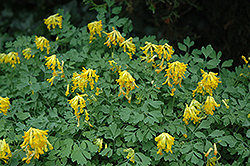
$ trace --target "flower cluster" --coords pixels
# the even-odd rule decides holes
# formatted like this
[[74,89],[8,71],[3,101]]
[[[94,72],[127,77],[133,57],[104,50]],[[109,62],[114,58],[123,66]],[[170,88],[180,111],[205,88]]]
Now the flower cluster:
[[[136,85],[135,80],[132,76],[131,76],[129,72],[125,70],[125,71],[120,72],[119,75],[119,79],[116,80],[118,84],[119,82],[120,88],[120,90],[118,96],[122,95],[121,94],[125,95],[125,96],[128,100],[129,104],[131,101],[131,96],[129,96],[129,92],[134,89],[136,88],[134,87],[140,88]],[[127,92],[124,92],[123,87],[125,87],[126,91]]]
[[4,161],[6,164],[7,162],[7,161],[9,158],[10,156],[11,158],[12,154],[10,150],[9,146],[6,142],[4,138],[3,140],[0,140],[0,159]]
[[103,141],[103,139],[99,138],[96,139],[92,142],[99,147],[98,150],[98,152],[100,152],[103,146],[102,147]]
[[53,15],[48,17],[47,19],[44,19],[44,23],[46,24],[48,29],[51,30],[51,24],[53,29],[54,29],[57,24],[61,30],[62,28],[62,16],[59,15],[59,13],[57,13]]
[[47,54],[49,54],[50,47],[49,42],[46,38],[41,36],[42,37],[39,37],[35,36],[35,43],[38,50],[39,48],[42,52],[43,51],[45,47],[47,50]]
[[113,67],[109,69],[115,72],[113,73],[117,72],[120,73],[121,71],[121,66],[119,66],[116,64],[118,63],[113,60],[109,60],[109,62],[108,60],[109,64]]
[[110,33],[104,32],[107,36],[107,38],[108,40],[103,44],[106,45],[110,48],[111,48],[111,43],[116,46],[119,42],[120,47],[121,45],[125,40],[122,36],[119,31],[115,30],[114,26],[113,28],[112,26],[113,31],[109,32]]
[[[125,53],[126,52],[128,54],[130,59],[132,59],[132,54],[135,54],[136,46],[133,44],[132,39],[133,39],[131,36],[130,38],[122,42],[120,46],[123,47]],[[127,50],[128,48],[128,52]]]
[[33,156],[34,158],[35,159],[39,159],[39,156],[45,152],[49,151],[48,150],[47,145],[51,151],[53,148],[53,147],[47,139],[46,135],[48,135],[48,130],[45,130],[45,131],[34,128],[31,127],[26,133],[24,130],[24,137],[23,135],[24,141],[20,146],[26,153],[26,157],[25,157],[21,160],[25,161],[26,159],[26,163],[29,164]]
[[[160,45],[152,44],[151,42],[147,42],[146,40],[144,47],[140,47],[140,49],[144,50],[143,52],[145,55],[145,57],[141,56],[141,59],[147,61],[147,63],[154,62],[155,58],[157,57],[162,60],[161,61],[157,66],[160,68],[155,70],[158,74],[159,73],[164,69],[167,67],[164,64],[164,62],[165,58],[168,62],[172,57],[173,52],[174,53],[172,46],[171,46],[166,43],[164,45]],[[154,51],[157,54],[155,55],[154,56]],[[148,53],[150,50],[150,54]]]
[[202,103],[201,105],[197,100],[193,99],[190,104],[190,105],[189,107],[186,103],[186,106],[183,117],[184,117],[183,120],[185,123],[186,124],[188,125],[189,124],[188,122],[189,118],[192,122],[193,121],[194,124],[199,121],[200,117],[197,116],[201,111],[200,112],[201,108]]
[[[173,144],[174,146],[174,137],[167,133],[163,133],[161,134],[155,138],[155,141],[158,142],[157,145],[157,149],[159,149],[157,153],[158,154],[162,155],[163,154],[162,151],[163,150],[165,149],[165,150],[168,154],[169,150],[172,154],[171,146],[172,147]],[[166,144],[167,144],[167,148],[166,148]]]
[[15,67],[15,64],[19,63],[20,65],[20,59],[18,55],[18,52],[9,52],[8,54],[2,53],[0,53],[0,63],[8,63],[12,65],[12,67]]
[[[53,70],[52,75],[53,76],[49,79],[46,80],[50,83],[51,83],[51,87],[53,84],[53,82],[56,76],[59,76],[57,75],[61,74],[61,78],[64,78],[65,74],[64,75],[63,65],[64,67],[64,62],[63,60],[61,64],[58,59],[57,57],[56,59],[56,55],[52,55],[48,57],[46,56],[45,55],[46,61],[45,65],[49,68],[47,69],[51,69]],[[56,64],[58,69],[57,71],[56,69]]]
[[23,50],[22,51],[22,52],[24,56],[24,58],[28,60],[29,59],[32,57],[33,59],[35,55],[36,54],[31,55],[31,48],[27,48]]
[[74,113],[78,121],[78,126],[77,124],[78,128],[80,124],[80,114],[81,114],[85,111],[82,109],[86,107],[86,99],[85,101],[84,97],[89,95],[85,94],[79,95],[77,92],[77,95],[75,97],[70,100],[69,99],[69,103],[74,110],[75,111]]
[[7,114],[7,110],[10,108],[10,104],[9,99],[8,97],[4,98],[0,96],[0,113],[3,113],[5,116]]
[[99,21],[95,21],[91,23],[87,24],[89,25],[87,26],[90,32],[90,36],[89,41],[90,39],[89,43],[92,43],[93,40],[97,38],[93,36],[97,33],[99,36],[100,38],[101,36],[101,31],[103,30],[102,27],[102,20]]
[[127,148],[129,149],[124,149],[124,152],[128,152],[128,155],[125,157],[128,159],[132,162],[134,163],[135,162],[134,157],[135,157],[135,153],[133,149],[131,148]]
[[204,78],[199,82],[198,81],[198,86],[193,92],[193,96],[195,96],[195,93],[202,93],[203,96],[206,93],[204,92],[209,93],[210,96],[214,95],[213,94],[213,89],[216,89],[218,87],[218,83],[220,83],[222,82],[218,80],[220,79],[215,76],[219,73],[208,72],[210,73],[208,73],[201,69],[201,73],[203,73],[202,77]]
[[215,107],[220,107],[220,104],[217,104],[212,96],[207,96],[207,98],[204,105],[204,109],[207,115],[208,114],[213,115],[214,114],[213,110],[215,110]]

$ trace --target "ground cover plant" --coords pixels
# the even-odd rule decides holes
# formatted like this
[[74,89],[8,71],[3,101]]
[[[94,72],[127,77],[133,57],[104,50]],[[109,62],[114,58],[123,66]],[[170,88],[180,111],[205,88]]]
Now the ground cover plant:
[[[43,20],[50,33],[55,39],[49,41],[46,36],[19,36],[15,41],[6,43],[6,50],[0,54],[0,122],[0,154],[1,164],[10,165],[108,165],[224,165],[249,165],[250,161],[249,139],[250,135],[249,125],[250,111],[249,96],[250,84],[250,68],[248,64],[249,58],[242,56],[243,66],[236,67],[234,71],[229,71],[233,61],[229,60],[221,62],[222,53],[214,51],[211,45],[196,48],[194,42],[188,37],[178,44],[178,48],[173,48],[170,41],[164,39],[157,41],[155,36],[146,36],[142,38],[128,36],[133,29],[131,21],[127,18],[118,18],[122,8],[115,5],[115,1],[107,0],[103,5],[94,8],[98,13],[95,20],[84,27],[74,27],[70,22],[70,14],[60,10]],[[174,52],[179,49],[180,55]]]

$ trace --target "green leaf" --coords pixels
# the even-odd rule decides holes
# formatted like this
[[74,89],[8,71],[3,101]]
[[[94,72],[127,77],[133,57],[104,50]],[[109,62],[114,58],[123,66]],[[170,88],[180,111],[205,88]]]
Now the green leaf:
[[115,2],[115,0],[105,0],[108,6],[109,7],[113,6]]
[[215,138],[213,137],[218,137],[223,135],[225,132],[221,130],[215,130],[210,134],[209,135],[209,136]]
[[147,101],[151,106],[155,108],[158,108],[165,103],[161,102],[163,101],[154,101],[150,99],[147,100]]
[[231,58],[230,60],[224,61],[221,66],[222,67],[231,67],[233,63],[233,60]]
[[138,152],[136,153],[135,154],[135,161],[140,163],[142,165],[150,165],[150,163],[151,159],[143,154],[143,153]]
[[187,162],[188,161],[191,159],[191,158],[193,154],[193,150],[192,152],[188,153],[185,158]]
[[141,131],[139,130],[137,130],[136,135],[139,141],[141,142],[143,139],[143,135]]
[[69,157],[69,156],[71,153],[73,142],[74,141],[70,138],[67,138],[67,139],[63,141],[63,147],[60,151],[60,156],[63,157]]
[[30,113],[28,112],[19,112],[16,114],[17,116],[20,120],[24,120],[28,118],[29,116],[30,118]]
[[192,149],[191,145],[183,145],[180,150],[181,153],[183,154],[188,152]]
[[197,132],[195,132],[195,136],[199,138],[206,138],[206,135],[203,133],[199,131]]
[[200,124],[197,129],[206,129],[210,128],[210,126],[211,122],[207,120],[203,120]]
[[208,45],[206,48],[204,47],[203,46],[201,50],[205,57],[206,58],[212,53],[213,49],[211,45]]
[[246,135],[249,139],[250,137],[250,129],[248,129],[246,133]]
[[126,107],[122,109],[121,109],[119,113],[120,117],[124,122],[128,121],[129,117],[132,112],[132,110],[130,108]]
[[205,66],[209,69],[217,68],[219,63],[220,63],[221,60],[217,59],[211,59],[213,60],[210,60],[207,62],[207,66]]
[[121,12],[122,8],[123,7],[116,7],[112,9],[112,13],[115,14],[119,14]]
[[178,43],[178,46],[180,50],[186,52],[187,50],[187,46],[181,43]]
[[78,164],[83,165],[87,163],[87,161],[83,154],[81,150],[78,146],[78,145],[75,144],[72,151],[71,156],[71,158],[73,162],[77,161]]

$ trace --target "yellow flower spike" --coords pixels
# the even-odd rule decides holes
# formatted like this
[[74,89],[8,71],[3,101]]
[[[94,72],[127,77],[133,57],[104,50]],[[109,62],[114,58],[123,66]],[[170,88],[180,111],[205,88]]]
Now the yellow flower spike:
[[173,46],[171,46],[166,43],[163,45],[159,45],[157,50],[156,51],[160,60],[162,57],[161,55],[163,54],[163,58],[165,58],[168,62],[172,57],[172,53],[173,55],[174,51],[172,47]]
[[0,54],[0,60],[1,64],[2,62],[11,64],[13,68],[14,66],[15,68],[15,64],[18,64],[16,63],[20,64],[20,59],[18,55],[18,52],[11,52],[7,54],[3,53]]
[[10,109],[10,105],[9,98],[8,97],[4,98],[0,96],[0,113],[4,113],[2,114],[7,115],[7,110]]
[[[164,77],[167,77],[166,81],[161,85],[163,85],[167,83],[168,85],[168,86],[172,87],[174,85],[180,84],[179,85],[181,88],[181,82],[184,77],[185,79],[184,73],[185,75],[186,69],[188,64],[185,64],[178,61],[172,63],[168,63],[168,67],[169,68],[165,69],[166,73]],[[171,78],[173,82],[172,84],[171,82]]]
[[207,96],[207,98],[204,105],[204,110],[206,111],[206,115],[207,114],[213,115],[214,114],[213,110],[215,110],[215,107],[220,107],[220,104],[217,104],[212,96]]
[[183,134],[184,137],[187,138],[187,134]]
[[82,76],[86,81],[87,79],[91,88],[92,91],[94,88],[94,82],[98,82],[99,75],[96,75],[96,70],[90,69],[86,70],[83,66],[82,75]]
[[214,143],[214,155],[216,156],[218,152],[217,149],[216,143]]
[[241,57],[244,61],[247,65],[248,63],[248,61],[245,56],[242,55]]
[[209,157],[207,156],[209,155],[212,150],[213,152],[213,148],[210,148],[206,154],[204,151],[205,157]]
[[[132,76],[131,76],[129,72],[125,70],[125,71],[120,72],[119,75],[119,79],[116,80],[117,82],[120,86],[120,91],[118,95],[118,98],[121,94],[125,95],[126,99],[127,98],[130,103],[131,101],[131,96],[129,96],[129,92],[134,89],[136,88],[134,87],[140,88],[136,85],[135,80]],[[123,87],[125,87],[126,91],[126,92],[123,91]]]
[[[140,49],[145,50],[143,52],[146,56],[153,57],[153,52],[157,52],[158,48],[158,45],[152,44],[151,42],[147,42],[146,40],[145,44],[147,44],[143,47],[140,47]],[[150,54],[148,54],[148,51],[150,51]]]
[[96,87],[96,91],[95,95],[98,96],[100,94],[99,90],[100,92],[100,88]]
[[[114,73],[118,71],[119,74],[121,70],[120,68],[122,67],[117,65],[117,63],[114,60],[110,60],[108,61],[109,63],[113,67],[109,69],[115,72]],[[114,70],[115,70],[115,71]]]
[[125,157],[128,159],[132,162],[134,163],[136,161],[134,160],[135,154],[134,156],[135,153],[133,149],[131,148],[127,148],[129,149],[124,149],[124,152],[128,152],[128,155]]
[[111,48],[111,43],[116,46],[119,42],[120,47],[122,42],[123,43],[125,40],[122,36],[119,31],[115,30],[114,26],[113,28],[112,26],[113,31],[109,33],[104,32],[106,35],[107,33],[107,38],[108,40],[103,44],[106,45],[110,48]]
[[6,142],[4,138],[3,140],[0,140],[0,159],[4,161],[7,165],[8,162],[7,161],[9,158],[10,156],[11,158],[12,154],[10,150],[9,146]]
[[[210,72],[208,73],[201,69],[201,73],[204,75],[202,75],[203,79],[199,82],[198,81],[198,86],[193,92],[193,96],[195,96],[195,93],[202,93],[203,96],[206,93],[204,92],[209,93],[210,96],[214,95],[213,94],[213,89],[216,89],[218,87],[218,83],[220,83],[222,82],[218,80],[221,79],[216,77],[217,73]],[[205,92],[203,90],[204,88]]]
[[61,64],[58,59],[58,57],[57,59],[55,54],[50,56],[49,57],[45,56],[46,60],[47,61],[45,65],[49,68],[47,69],[52,69],[53,71],[57,70],[55,68],[57,63],[58,70],[59,69],[63,69],[61,68]]
[[89,41],[90,39],[89,43],[91,43],[95,37],[93,37],[96,33],[100,36],[98,37],[101,37],[101,31],[103,30],[102,27],[102,20],[98,21],[95,21],[91,23],[90,22],[87,26],[90,32],[90,36]]
[[57,24],[61,30],[62,28],[62,16],[58,15],[60,14],[58,13],[55,14],[50,16],[46,19],[44,19],[44,23],[46,24],[48,29],[51,30],[51,24],[53,29],[54,29]]
[[79,121],[80,119],[80,114],[83,113],[83,108],[87,107],[86,106],[86,100],[83,98],[89,95],[85,94],[79,95],[77,92],[77,94],[73,99],[69,100],[68,100],[71,107],[73,108],[74,112],[75,115],[78,121],[78,123],[77,127],[79,127],[80,123]]
[[95,139],[93,143],[99,147],[98,150],[98,152],[100,152],[102,148],[103,140],[103,139],[98,138],[96,139]]
[[[171,147],[172,147],[173,144],[174,146],[174,141],[175,137],[173,137],[169,134],[167,133],[163,133],[161,134],[155,138],[155,141],[158,142],[157,145],[157,149],[159,149],[157,153],[158,154],[162,155],[162,150],[164,150],[164,148],[167,153],[170,151],[172,153]],[[167,143],[167,147],[166,149],[166,145]]]
[[39,37],[35,36],[35,43],[37,47],[38,50],[39,48],[42,52],[44,50],[44,46],[47,50],[47,54],[49,54],[50,47],[49,42],[45,37]]
[[[126,52],[129,56],[130,59],[132,59],[132,54],[135,54],[136,46],[133,44],[132,39],[133,39],[131,36],[130,38],[122,42],[120,46],[124,48],[124,52]],[[128,51],[126,49],[127,47]]]
[[24,56],[24,58],[28,60],[29,59],[32,57],[33,59],[35,55],[36,54],[32,55],[31,54],[31,48],[27,48],[23,50],[22,51],[22,52]]
[[69,93],[69,84],[67,84],[67,88],[65,94],[66,97]]
[[173,96],[174,96],[174,91],[175,93],[176,88],[173,88],[171,91],[170,95]]
[[58,77],[58,72],[54,71],[53,70],[52,77],[49,79],[46,80],[50,83],[51,83],[51,87],[53,84],[54,80],[57,75]]
[[85,110],[85,120],[88,121],[89,121],[89,112],[88,114],[87,110]]
[[[49,149],[52,150],[53,148],[53,147],[47,139],[46,135],[48,135],[48,130],[45,130],[45,131],[34,128],[31,127],[26,133],[24,130],[24,136],[22,136],[24,140],[24,141],[20,146],[25,152],[26,150],[26,156],[28,157],[25,157],[21,160],[25,161],[26,159],[26,163],[29,164],[33,156],[34,158],[35,159],[39,159],[39,156],[45,152],[49,151],[48,150],[47,146],[49,146]],[[32,150],[29,149],[32,148]]]
[[222,101],[226,107],[228,110],[229,108],[228,104],[229,100],[230,99],[223,99]]

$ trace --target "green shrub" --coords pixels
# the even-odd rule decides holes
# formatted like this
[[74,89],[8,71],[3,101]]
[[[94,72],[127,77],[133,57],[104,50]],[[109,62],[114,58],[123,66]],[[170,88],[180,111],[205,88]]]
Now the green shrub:
[[[0,110],[7,115],[1,114],[0,145],[1,159],[6,161],[6,165],[27,165],[31,159],[30,165],[161,165],[210,165],[248,165],[249,161],[249,139],[250,135],[248,113],[249,115],[250,101],[249,65],[236,67],[234,72],[226,69],[232,65],[232,60],[221,62],[222,52],[215,53],[211,45],[198,49],[194,47],[194,42],[188,37],[178,44],[178,48],[183,54],[174,54],[174,49],[168,41],[164,39],[157,42],[155,36],[146,36],[141,39],[137,37],[131,38],[129,34],[133,28],[129,19],[117,17],[122,9],[116,6],[112,0],[107,0],[105,5],[101,8],[95,8],[98,12],[97,21],[91,23],[86,26],[78,28],[70,24],[70,14],[58,9],[58,15],[54,15],[54,19],[48,18],[46,22],[50,28],[49,32],[56,37],[56,41],[48,41],[44,36],[20,36],[13,42],[6,42],[6,53],[0,54],[0,78],[1,100]],[[55,27],[49,25],[56,22]],[[8,153],[9,146],[12,156]]]

